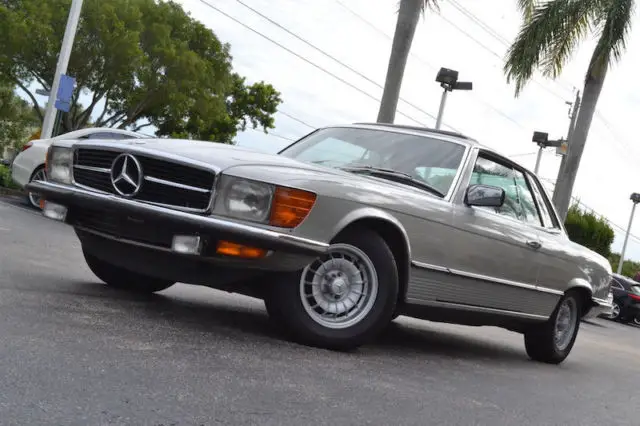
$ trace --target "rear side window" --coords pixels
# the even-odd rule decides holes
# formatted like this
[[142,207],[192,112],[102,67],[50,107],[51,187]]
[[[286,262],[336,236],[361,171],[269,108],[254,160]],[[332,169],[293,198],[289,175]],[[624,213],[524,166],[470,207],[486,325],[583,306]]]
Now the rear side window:
[[629,291],[632,293],[640,295],[640,285],[632,285]]

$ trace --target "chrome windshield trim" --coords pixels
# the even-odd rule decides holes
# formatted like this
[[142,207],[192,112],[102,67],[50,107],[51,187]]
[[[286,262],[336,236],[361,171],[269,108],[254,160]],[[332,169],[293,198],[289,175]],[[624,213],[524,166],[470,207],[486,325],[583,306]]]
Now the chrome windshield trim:
[[152,176],[145,175],[144,180],[151,182],[174,187],[191,191],[203,193],[208,193],[212,190],[192,186],[166,180],[157,178]]
[[453,269],[421,262],[417,261],[411,261],[412,265],[416,267],[459,276],[484,281],[521,288],[529,290],[542,292],[557,295],[563,295],[564,292],[557,290],[544,287],[500,278]]

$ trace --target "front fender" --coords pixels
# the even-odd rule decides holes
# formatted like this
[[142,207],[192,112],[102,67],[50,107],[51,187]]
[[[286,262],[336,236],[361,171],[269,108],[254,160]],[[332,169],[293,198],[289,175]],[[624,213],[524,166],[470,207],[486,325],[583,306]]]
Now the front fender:
[[386,222],[394,226],[396,229],[402,236],[409,262],[411,258],[411,250],[409,237],[405,229],[398,219],[385,211],[371,207],[363,207],[350,212],[341,219],[335,226],[331,235],[337,235],[349,226],[359,221],[368,220],[377,220]]

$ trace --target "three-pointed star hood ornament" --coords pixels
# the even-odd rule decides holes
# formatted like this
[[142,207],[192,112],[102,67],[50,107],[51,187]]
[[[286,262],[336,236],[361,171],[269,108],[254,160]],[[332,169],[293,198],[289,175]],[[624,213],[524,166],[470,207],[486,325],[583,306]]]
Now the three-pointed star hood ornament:
[[140,190],[143,183],[143,174],[140,162],[132,155],[127,153],[123,153],[116,157],[112,163],[110,175],[113,188],[119,194],[126,197],[134,197]]

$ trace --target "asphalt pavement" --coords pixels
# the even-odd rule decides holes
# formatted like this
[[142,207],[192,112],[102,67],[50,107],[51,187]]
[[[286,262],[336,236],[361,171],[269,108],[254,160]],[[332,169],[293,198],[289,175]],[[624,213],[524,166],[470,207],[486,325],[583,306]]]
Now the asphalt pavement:
[[529,361],[520,335],[492,327],[475,328],[440,324],[400,317],[375,343],[348,354],[311,348],[288,342],[268,321],[262,302],[204,288],[179,284],[153,297],[134,296],[107,288],[86,268],[78,241],[70,227],[47,220],[15,199],[0,198],[0,425],[366,425],[582,425],[640,425],[640,342],[640,328],[600,319],[583,324],[572,354],[559,367]]

